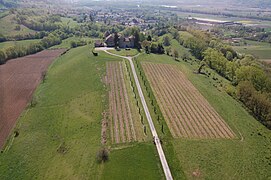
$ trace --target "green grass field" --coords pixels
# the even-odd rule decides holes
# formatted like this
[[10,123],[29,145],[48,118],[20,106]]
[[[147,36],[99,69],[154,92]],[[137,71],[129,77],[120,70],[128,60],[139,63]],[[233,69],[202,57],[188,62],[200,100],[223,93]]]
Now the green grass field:
[[247,45],[243,46],[233,46],[235,50],[241,53],[250,54],[254,55],[256,57],[261,60],[270,60],[271,62],[271,44],[269,43],[262,42],[250,41],[246,41],[247,43]]
[[[152,54],[148,55],[144,54],[136,58],[141,62],[147,62],[173,64],[180,69],[215,109],[223,118],[235,132],[238,136],[238,139],[228,140],[192,140],[180,138],[178,139],[173,139],[169,133],[162,134],[161,131],[158,131],[160,136],[166,141],[163,146],[171,169],[176,180],[177,179],[181,179],[180,174],[184,173],[186,179],[193,179],[197,178],[202,179],[230,179],[267,179],[271,177],[271,132],[251,116],[237,101],[233,99],[223,91],[219,91],[213,84],[212,80],[202,75],[194,74],[193,71],[197,69],[198,65],[194,62],[191,64],[183,61],[179,62],[174,61],[172,58],[165,55],[156,55]],[[157,122],[155,123],[157,129],[161,129]],[[193,172],[197,172],[198,177],[193,176]]]
[[89,50],[90,46],[85,46],[70,50],[70,51],[56,60],[48,71],[48,76],[45,82],[39,86],[35,93],[37,104],[35,107],[28,108],[22,115],[17,124],[16,128],[20,134],[12,141],[7,144],[8,150],[0,154],[0,179],[105,179],[109,178],[120,179],[146,179],[163,179],[163,174],[159,162],[155,148],[151,140],[147,142],[115,145],[108,144],[107,146],[110,150],[109,161],[104,164],[98,164],[96,161],[96,155],[101,146],[101,127],[102,113],[107,107],[108,100],[107,95],[107,89],[102,80],[105,74],[106,62],[111,61],[118,61],[119,59],[99,51],[99,57],[94,57]]
[[64,48],[71,48],[71,42],[73,41],[77,42],[75,41],[83,40],[88,42],[92,42],[92,38],[86,37],[72,37],[62,40],[62,43],[58,45],[53,46],[50,48],[49,49]]
[[3,34],[5,36],[13,36],[21,34],[22,35],[31,33],[35,33],[36,32],[22,25],[20,25],[20,30],[15,30],[15,29],[18,24],[13,18],[16,16],[12,14],[9,15],[4,17],[0,19],[0,34]]
[[73,28],[79,25],[79,23],[78,23],[71,18],[61,17],[62,24],[61,22],[61,24],[68,26],[72,28]]
[[9,41],[0,43],[0,49],[5,49],[12,46],[18,46],[16,45],[21,46],[28,46],[33,43],[39,42],[41,40],[37,39],[33,39],[35,40],[29,40],[13,41]]
[[139,53],[138,50],[134,49],[127,50],[125,49],[120,49],[120,51],[118,51],[114,49],[113,50],[109,50],[109,52],[119,55],[124,56],[134,56],[138,54]]

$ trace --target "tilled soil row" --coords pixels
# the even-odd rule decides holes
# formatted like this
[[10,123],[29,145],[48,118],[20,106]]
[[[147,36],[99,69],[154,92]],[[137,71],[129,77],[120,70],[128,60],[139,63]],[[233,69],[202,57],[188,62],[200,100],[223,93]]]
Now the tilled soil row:
[[171,132],[174,137],[206,138],[234,138],[235,134],[221,117],[208,102],[193,85],[185,76],[185,75],[181,72],[175,67],[171,65],[148,63],[144,63],[143,68],[146,74],[148,79],[149,79],[155,95],[158,99],[158,104],[160,104],[162,112],[165,116],[167,124],[169,127]]

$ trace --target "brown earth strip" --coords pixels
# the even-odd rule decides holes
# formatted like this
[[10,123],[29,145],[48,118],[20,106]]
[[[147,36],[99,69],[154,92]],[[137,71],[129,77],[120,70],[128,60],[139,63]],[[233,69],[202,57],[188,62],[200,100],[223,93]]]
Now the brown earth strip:
[[10,60],[5,64],[0,66],[0,89],[1,93],[0,98],[0,148],[2,148],[12,129],[15,125],[17,120],[31,99],[34,92],[36,88],[42,80],[42,73],[47,71],[47,69],[54,60],[56,58],[62,54],[67,50],[65,49],[59,49],[55,50],[45,50],[36,54],[31,55],[11,60]]

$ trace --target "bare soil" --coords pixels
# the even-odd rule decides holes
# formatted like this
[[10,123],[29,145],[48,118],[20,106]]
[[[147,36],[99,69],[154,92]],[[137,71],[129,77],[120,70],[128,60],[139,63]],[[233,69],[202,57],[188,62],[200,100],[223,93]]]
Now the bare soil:
[[0,130],[0,148],[2,148],[12,129],[15,125],[18,118],[32,98],[32,96],[36,88],[42,80],[42,73],[44,73],[55,58],[59,56],[67,50],[64,49],[59,49],[55,50],[45,50],[36,54],[10,60],[5,64],[0,66]]

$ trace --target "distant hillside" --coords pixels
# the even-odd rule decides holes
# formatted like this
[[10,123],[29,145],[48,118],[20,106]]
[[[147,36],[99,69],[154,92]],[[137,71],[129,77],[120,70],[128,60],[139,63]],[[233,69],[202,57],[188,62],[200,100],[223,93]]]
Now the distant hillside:
[[1,9],[16,7],[17,5],[17,0],[0,0],[0,8],[3,8]]
[[[242,6],[249,7],[256,7],[267,8],[271,8],[271,0],[143,0],[143,2],[155,2],[155,4],[168,4],[173,5],[184,4],[188,4],[207,5],[213,6],[220,5],[224,5],[225,7],[229,5],[234,5],[242,7]],[[85,0],[81,0],[79,1],[83,1]],[[118,0],[121,1],[123,0]],[[133,0],[135,1],[137,0]]]

